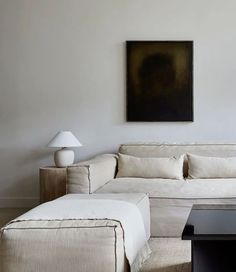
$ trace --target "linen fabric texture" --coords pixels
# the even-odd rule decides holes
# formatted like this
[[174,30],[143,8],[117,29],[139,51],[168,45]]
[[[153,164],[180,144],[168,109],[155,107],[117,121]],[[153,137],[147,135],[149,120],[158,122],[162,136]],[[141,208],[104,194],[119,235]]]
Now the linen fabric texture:
[[[101,186],[95,192],[96,194],[113,193],[112,194],[145,192],[149,195],[151,211],[151,236],[156,236],[161,237],[165,236],[180,237],[185,224],[193,204],[219,204],[234,205],[236,200],[236,178],[206,178],[178,180],[174,179],[125,177],[117,178],[112,177],[100,183]],[[236,144],[224,143],[187,143],[183,144],[165,143],[132,143],[128,144],[122,144],[119,149],[119,153],[132,156],[147,158],[157,158],[179,156],[183,154],[192,154],[202,156],[227,158],[236,157]],[[79,193],[81,188],[81,180],[77,179],[70,183],[72,191]],[[187,156],[185,156],[184,167],[184,177],[188,177],[188,165]],[[116,162],[116,155],[110,160],[106,157],[100,159]],[[105,164],[99,169],[107,171]],[[108,171],[115,173],[116,166]],[[96,181],[93,177],[89,183]],[[88,184],[87,189],[84,191],[88,192]],[[108,167],[113,164],[109,163]]]
[[232,178],[236,178],[236,157],[212,157],[200,156],[191,154],[187,154],[189,168],[188,173],[188,177],[193,179],[202,178]]
[[148,197],[144,194],[118,194],[114,196],[110,194],[96,195],[87,195],[70,194],[39,206],[12,221],[1,230],[0,249],[0,270],[6,272],[17,271],[21,272],[30,271],[42,271],[47,272],[56,271],[60,272],[65,271],[83,271],[85,272],[94,271],[95,266],[97,272],[115,272],[138,271],[142,263],[147,259],[150,254],[150,250],[147,243],[150,236],[150,219],[149,202]]
[[83,193],[90,194],[96,191],[100,187],[106,183],[110,180],[114,178],[116,170],[117,163],[117,159],[116,155],[112,154],[105,154],[97,156],[90,160],[81,162],[82,163],[75,164],[67,168],[67,193]]
[[141,158],[127,155],[119,154],[118,161],[118,170],[117,177],[131,177],[154,178],[160,178],[179,179],[183,179],[183,165],[184,157],[183,155],[174,157],[166,158]]
[[154,179],[138,178],[117,178],[112,180],[96,191],[96,194],[105,194],[110,193],[117,194],[121,193],[140,192],[149,194],[151,217],[151,237],[181,237],[182,232],[192,207],[192,205],[197,204],[234,205],[236,202],[236,178],[214,179],[189,179],[185,180],[167,179],[162,179],[158,178]]
[[[236,157],[236,144],[232,144],[202,143],[185,143],[181,144],[169,143],[132,143],[128,144],[122,144],[119,149],[119,153],[140,157],[166,157],[179,156],[183,154],[194,154],[202,156],[221,157]],[[188,177],[188,167],[187,156],[185,156],[184,165],[184,177]]]

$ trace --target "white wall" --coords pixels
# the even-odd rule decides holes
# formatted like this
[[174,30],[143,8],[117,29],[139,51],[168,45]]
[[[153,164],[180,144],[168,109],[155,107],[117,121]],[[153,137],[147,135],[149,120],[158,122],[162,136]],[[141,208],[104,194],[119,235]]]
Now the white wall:
[[[52,163],[52,151],[45,148],[46,144],[57,131],[63,129],[71,129],[85,146],[76,150],[77,159],[83,159],[102,152],[114,151],[120,143],[133,141],[204,142],[214,141],[235,142],[236,128],[235,122],[236,110],[235,104],[236,98],[236,19],[235,14],[236,4],[235,0],[76,0],[0,0],[0,205],[31,205],[38,197],[38,168]],[[125,40],[194,40],[194,123],[126,123],[125,118]]]

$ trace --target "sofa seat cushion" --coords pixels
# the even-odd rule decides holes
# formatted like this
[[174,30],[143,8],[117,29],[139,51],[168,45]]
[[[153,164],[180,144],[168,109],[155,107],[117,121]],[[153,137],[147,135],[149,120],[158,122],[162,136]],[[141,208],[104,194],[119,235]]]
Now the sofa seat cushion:
[[149,197],[160,198],[175,198],[179,199],[188,198],[194,199],[201,198],[231,198],[236,197],[236,178],[232,179],[189,179],[185,180],[163,179],[126,178],[117,178],[111,180],[95,192],[98,193],[145,193],[149,194]]

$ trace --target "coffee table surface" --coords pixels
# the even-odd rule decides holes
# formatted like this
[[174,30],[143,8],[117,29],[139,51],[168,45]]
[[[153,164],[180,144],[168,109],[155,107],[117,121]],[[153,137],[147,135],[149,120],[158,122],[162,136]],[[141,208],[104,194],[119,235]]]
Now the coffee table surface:
[[236,240],[236,205],[193,205],[192,209],[182,234],[182,239],[185,240]]

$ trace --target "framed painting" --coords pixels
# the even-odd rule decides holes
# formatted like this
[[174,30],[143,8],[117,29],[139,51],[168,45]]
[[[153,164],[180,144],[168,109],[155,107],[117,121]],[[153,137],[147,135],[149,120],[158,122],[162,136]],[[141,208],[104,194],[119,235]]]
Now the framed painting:
[[127,63],[127,121],[193,121],[193,41],[126,41]]

